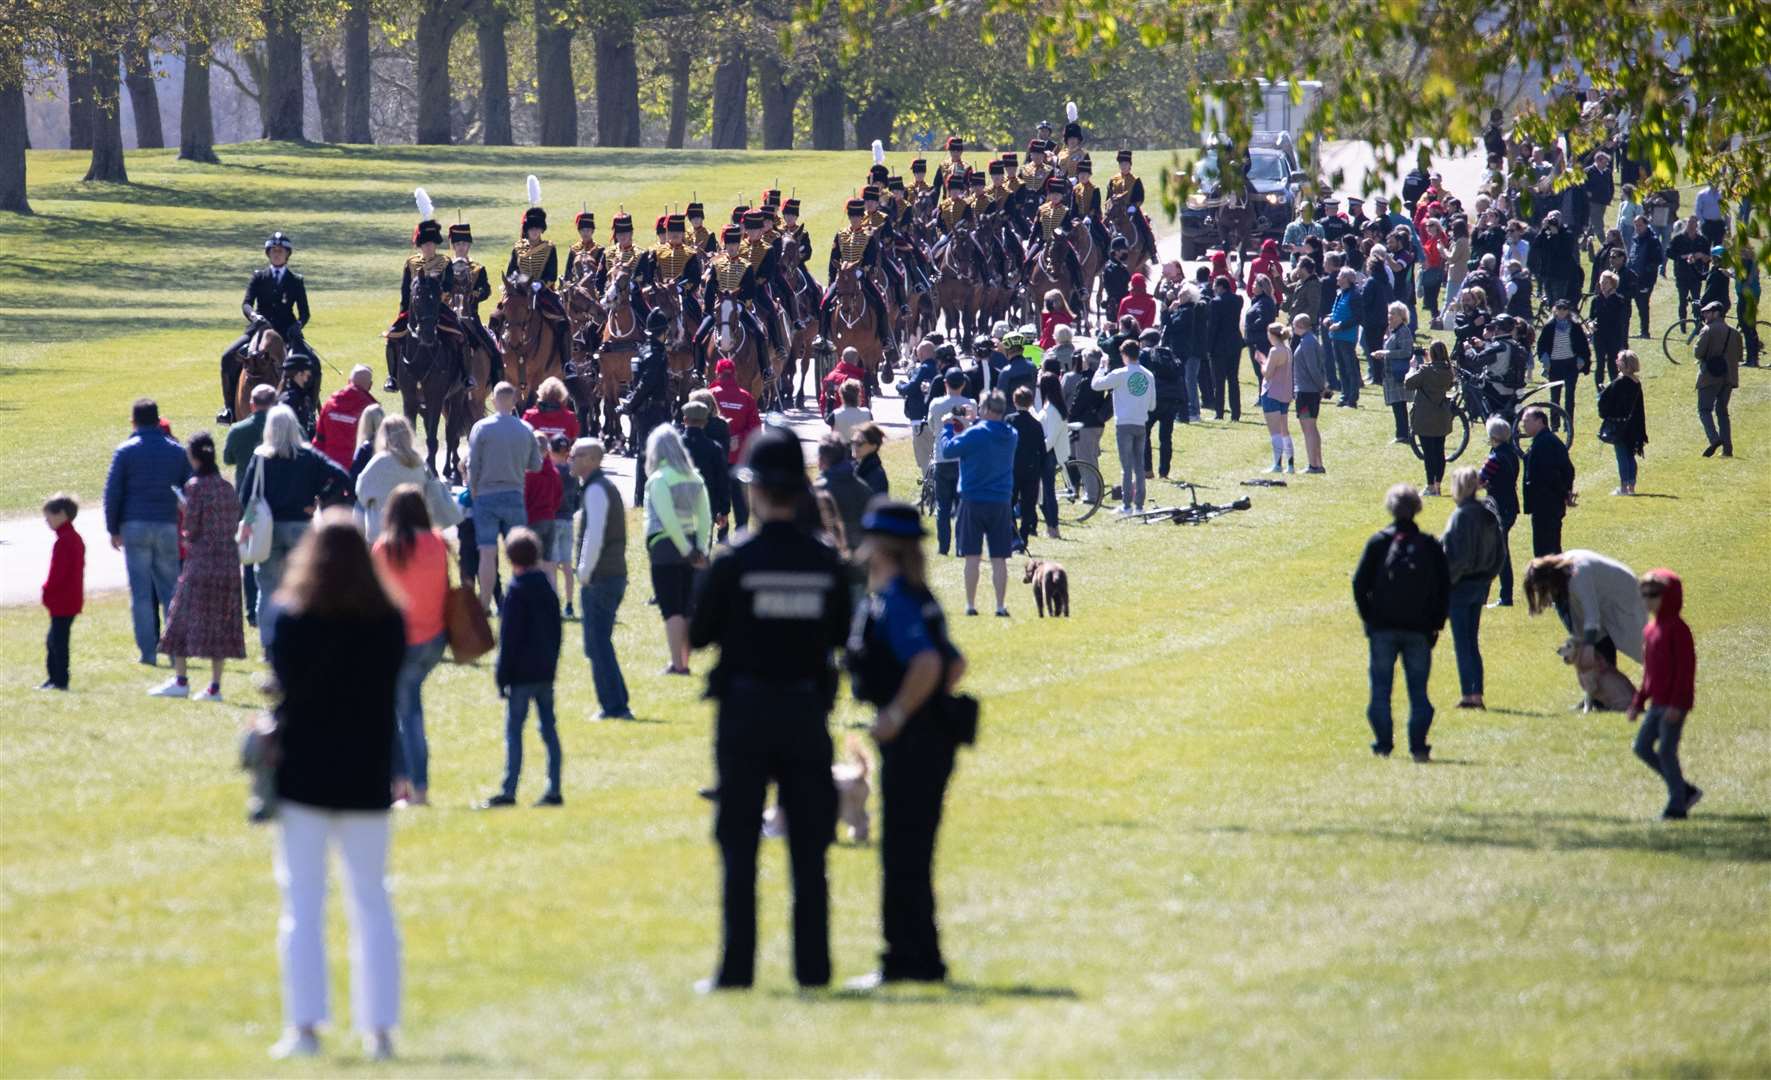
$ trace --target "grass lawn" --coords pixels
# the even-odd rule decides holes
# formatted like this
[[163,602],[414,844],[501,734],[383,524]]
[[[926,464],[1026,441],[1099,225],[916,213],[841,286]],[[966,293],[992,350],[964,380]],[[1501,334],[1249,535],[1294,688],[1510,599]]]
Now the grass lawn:
[[[1771,739],[1764,724],[1771,677],[1770,588],[1762,572],[1771,471],[1762,464],[1771,400],[1763,374],[1747,371],[1735,400],[1738,458],[1702,461],[1689,366],[1674,369],[1644,346],[1650,444],[1637,500],[1614,499],[1611,450],[1594,440],[1589,382],[1574,454],[1583,490],[1566,542],[1683,574],[1700,657],[1699,700],[1683,745],[1687,771],[1708,796],[1688,823],[1656,821],[1665,791],[1628,750],[1633,734],[1616,715],[1570,713],[1578,689],[1556,655],[1561,626],[1518,609],[1487,612],[1488,713],[1439,712],[1431,767],[1366,752],[1364,651],[1346,580],[1390,483],[1421,476],[1408,449],[1388,446],[1387,410],[1328,411],[1327,474],[1271,491],[1239,488],[1268,455],[1259,422],[1180,427],[1178,472],[1218,502],[1249,492],[1255,508],[1194,530],[1094,520],[1039,548],[1069,566],[1076,617],[1040,622],[1017,582],[1008,619],[955,620],[985,712],[980,745],[963,755],[949,801],[937,880],[954,987],[865,997],[796,994],[790,978],[782,846],[765,847],[759,987],[747,996],[693,997],[718,947],[717,861],[698,787],[710,777],[710,708],[685,681],[662,678],[663,642],[638,562],[617,640],[644,724],[599,724],[573,624],[560,689],[568,806],[557,812],[470,813],[502,768],[502,721],[488,666],[439,669],[427,687],[435,808],[399,814],[392,866],[407,959],[401,1074],[910,1074],[1763,1075],[1771,1072]],[[237,332],[236,302],[265,232],[290,231],[316,307],[312,338],[333,363],[375,362],[421,183],[447,218],[464,206],[487,253],[505,248],[528,171],[540,175],[557,227],[585,200],[604,226],[620,201],[646,220],[665,199],[722,205],[738,190],[797,186],[820,246],[867,155],[250,147],[225,148],[222,167],[186,166],[161,153],[131,154],[132,188],[81,186],[76,155],[31,155],[33,219],[0,219],[0,441],[13,481],[0,490],[0,513],[26,514],[58,486],[81,492],[91,514],[132,397],[152,392],[181,435],[206,425],[216,406],[215,354]],[[74,626],[75,693],[38,696],[44,616],[36,607],[0,609],[0,675],[22,705],[0,727],[0,1074],[260,1075],[280,1023],[269,832],[245,826],[234,748],[256,664],[232,664],[223,707],[143,698],[157,676],[133,664],[126,600],[104,596]],[[877,851],[844,845],[832,851],[833,947],[839,979],[871,969],[878,933]],[[348,1019],[342,910],[333,900],[334,1015]],[[1443,707],[1458,696],[1449,637],[1437,649],[1432,695]],[[325,1063],[276,1071],[319,1075],[360,1060],[341,1030]],[[950,612],[963,605],[958,563],[941,561],[934,584]],[[907,445],[886,451],[896,491],[914,481]],[[1440,529],[1450,501],[1430,500],[1423,524]],[[524,801],[540,793],[534,751]],[[866,719],[845,702],[837,726]]]

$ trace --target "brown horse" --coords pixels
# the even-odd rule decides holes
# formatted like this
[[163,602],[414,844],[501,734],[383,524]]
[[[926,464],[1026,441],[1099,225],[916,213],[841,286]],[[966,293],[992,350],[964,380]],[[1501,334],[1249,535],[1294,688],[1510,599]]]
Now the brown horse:
[[730,294],[721,294],[716,301],[713,317],[713,327],[702,348],[705,369],[711,370],[721,358],[734,360],[736,383],[751,393],[762,411],[772,407],[772,395],[766,394],[761,377],[761,358],[767,346],[766,338],[760,338],[751,332],[742,316],[743,304],[738,298]]
[[1072,281],[1066,260],[1059,257],[1060,245],[1069,244],[1069,237],[1061,231],[1054,234],[1052,241],[1044,246],[1040,254],[1028,267],[1026,295],[1030,302],[1040,302],[1048,291],[1056,289],[1070,302],[1080,284]]
[[870,386],[877,386],[878,372],[885,359],[881,331],[875,314],[862,291],[857,275],[846,270],[837,276],[835,298],[830,317],[832,343],[839,359],[847,348],[854,347],[859,354]]
[[655,283],[642,289],[642,297],[650,311],[664,314],[671,324],[666,332],[667,360],[673,400],[680,406],[694,390],[701,388],[705,381],[698,379],[694,370],[696,356],[692,338],[695,328],[688,325],[681,286]]
[[1155,250],[1143,240],[1141,233],[1131,221],[1127,210],[1128,202],[1122,198],[1108,200],[1104,217],[1109,234],[1125,237],[1130,247],[1127,265],[1132,273],[1143,273],[1156,256]]
[[506,377],[516,389],[520,406],[526,407],[532,402],[536,389],[545,378],[561,376],[555,325],[541,312],[537,293],[514,279],[507,279],[505,292],[497,308],[503,322],[499,334],[506,361]]
[[241,369],[236,383],[234,416],[244,419],[251,416],[251,391],[256,385],[265,384],[281,390],[283,378],[282,366],[286,355],[285,340],[274,330],[267,325],[256,334],[243,351]]
[[819,338],[818,309],[823,295],[816,281],[804,270],[797,244],[783,245],[781,260],[782,274],[788,286],[788,294],[781,299],[792,332],[788,342],[787,355],[778,374],[779,394],[783,401],[791,393],[796,408],[803,407],[805,378],[813,369],[813,345]]
[[976,236],[971,230],[955,230],[934,264],[940,276],[935,289],[936,302],[950,338],[961,335],[969,342],[975,333],[980,311],[981,287],[981,268],[976,265],[981,256],[976,246]]
[[579,276],[561,292],[561,299],[568,315],[575,374],[565,380],[581,430],[588,435],[599,435],[601,430],[596,405],[600,393],[596,354],[608,315],[594,289],[594,279],[590,273]]
[[[596,358],[597,372],[597,398],[601,406],[601,430],[604,441],[612,447],[622,442],[619,406],[624,392],[631,383],[633,364],[645,339],[643,319],[633,302],[630,289],[631,273],[624,269],[613,273],[601,304],[606,313]],[[635,454],[643,452],[643,448],[633,447]]]

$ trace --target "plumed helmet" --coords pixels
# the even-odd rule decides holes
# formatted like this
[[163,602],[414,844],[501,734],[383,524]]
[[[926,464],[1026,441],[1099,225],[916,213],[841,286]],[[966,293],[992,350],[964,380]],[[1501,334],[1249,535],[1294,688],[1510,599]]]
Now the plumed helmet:
[[547,226],[546,211],[540,206],[531,206],[524,211],[520,220],[521,229],[525,232],[529,229],[534,228],[545,230]]
[[441,243],[443,238],[442,228],[439,222],[427,219],[418,223],[413,233],[413,245],[417,247],[425,243]]

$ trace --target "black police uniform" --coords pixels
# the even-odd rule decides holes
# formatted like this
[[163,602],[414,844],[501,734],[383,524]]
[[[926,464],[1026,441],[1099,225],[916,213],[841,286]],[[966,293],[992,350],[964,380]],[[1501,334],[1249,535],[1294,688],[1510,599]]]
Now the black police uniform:
[[[905,723],[895,738],[880,745],[882,813],[882,920],[885,945],[880,973],[885,980],[944,980],[947,971],[939,946],[933,887],[933,858],[945,793],[953,768],[957,746],[971,735],[957,730],[948,710],[953,699],[944,694],[945,670],[940,688]],[[947,636],[945,617],[933,595],[899,577],[870,599],[856,618],[846,654],[856,697],[879,708],[889,704],[898,692],[910,661],[930,648],[939,652],[945,668],[960,655]]]
[[654,427],[670,422],[671,404],[667,347],[660,332],[648,339],[642,347],[635,365],[632,390],[620,407],[621,412],[630,417],[635,460],[634,502],[637,507],[644,503],[646,441]]
[[[256,314],[292,346],[301,338],[301,329],[311,317],[303,276],[284,265],[280,277],[275,268],[267,266],[256,271],[250,280],[242,301],[243,313]],[[234,341],[221,356],[221,382],[224,411],[232,411],[241,364],[240,353],[250,342],[256,328],[251,327]],[[309,358],[309,366],[317,380],[319,373],[318,359],[303,341],[300,351]]]
[[708,694],[719,702],[715,743],[719,796],[715,833],[723,861],[723,950],[716,986],[745,987],[753,982],[756,939],[756,862],[767,787],[774,780],[788,823],[787,841],[793,884],[795,976],[802,986],[821,986],[830,980],[826,851],[833,840],[837,797],[831,774],[832,746],[826,723],[838,678],[830,657],[847,635],[850,610],[849,586],[836,551],[790,522],[767,522],[718,553],[708,569],[690,622],[690,642],[696,649],[718,643],[721,657],[710,675]]

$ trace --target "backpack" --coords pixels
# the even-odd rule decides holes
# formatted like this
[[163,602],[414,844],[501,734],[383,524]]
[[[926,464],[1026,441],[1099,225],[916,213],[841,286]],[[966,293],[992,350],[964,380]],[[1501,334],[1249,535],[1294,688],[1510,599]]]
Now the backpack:
[[1517,342],[1508,342],[1509,358],[1506,385],[1515,390],[1522,389],[1526,384],[1530,375],[1531,358],[1530,353]]
[[1425,548],[1428,538],[1419,531],[1397,531],[1392,537],[1380,568],[1372,602],[1377,621],[1382,625],[1407,627],[1421,622],[1421,605],[1424,599],[1434,594],[1438,587],[1430,570]]

